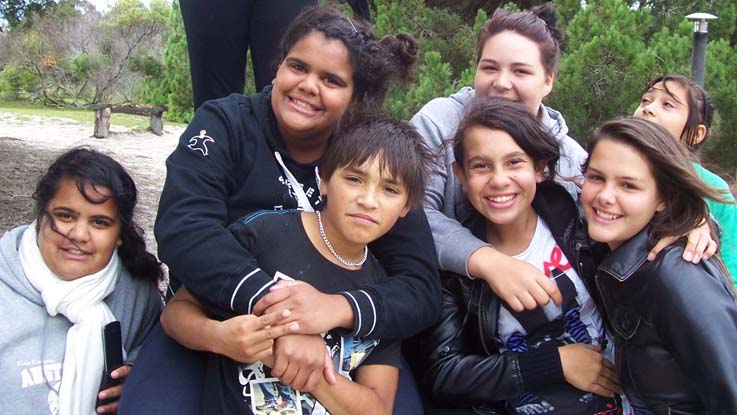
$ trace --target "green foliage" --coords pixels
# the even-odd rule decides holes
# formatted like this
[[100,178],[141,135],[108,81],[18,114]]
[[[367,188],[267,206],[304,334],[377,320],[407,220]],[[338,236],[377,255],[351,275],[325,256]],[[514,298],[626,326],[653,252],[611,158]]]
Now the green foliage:
[[[192,117],[192,96],[186,40],[178,4],[170,5],[167,0],[152,0],[147,8],[138,0],[119,0],[106,16],[99,15],[83,0],[0,0],[0,15],[10,16],[10,31],[0,34],[0,99],[15,99],[58,104],[85,102],[116,97],[135,101],[169,105],[167,119],[187,122]],[[560,68],[553,91],[545,102],[563,113],[574,137],[584,140],[591,128],[611,117],[632,113],[647,82],[663,74],[690,74],[693,26],[684,16],[701,10],[720,17],[711,22],[706,73],[706,86],[717,109],[715,122],[704,150],[704,156],[732,170],[737,161],[737,1],[730,0],[556,0],[555,4],[561,17],[559,22],[566,34]],[[407,32],[413,34],[420,44],[420,55],[416,67],[416,82],[409,88],[391,87],[386,107],[396,116],[407,119],[432,98],[449,95],[461,87],[473,84],[476,64],[475,37],[488,16],[481,8],[472,23],[473,10],[483,5],[490,14],[496,2],[463,2],[416,0],[374,0],[372,22],[377,36]],[[542,3],[538,0],[508,2],[510,8]],[[76,43],[60,41],[71,35],[77,36]],[[247,82],[246,94],[254,92],[251,82]],[[71,29],[80,25],[88,25],[78,33]],[[246,77],[252,80],[252,69],[249,64]]]
[[36,76],[30,68],[13,64],[8,64],[0,72],[0,100],[16,101],[27,100],[34,88],[35,84]]
[[707,62],[705,78],[706,82],[705,86],[713,101],[716,111],[716,121],[705,146],[704,152],[707,159],[712,160],[722,166],[730,166],[730,173],[734,173],[734,166],[737,166],[737,125],[737,78],[735,78],[735,70],[737,70],[737,48],[730,46],[726,39],[722,39],[715,42],[710,42],[707,52]]
[[70,63],[72,75],[76,81],[81,81],[90,77],[92,73],[99,70],[109,63],[109,62],[106,56],[98,53],[80,53],[72,58]]
[[183,122],[187,122],[193,117],[193,106],[191,80],[186,39],[181,12],[177,1],[172,4],[168,22],[169,32],[164,54],[164,77],[162,88],[166,98],[166,102],[169,108],[167,119]]
[[57,8],[57,3],[52,0],[4,0],[0,2],[0,18],[6,20],[11,28],[19,27],[25,23],[30,23],[29,18],[34,15],[42,15],[54,10]]
[[623,114],[633,103],[638,101],[642,88],[649,77],[646,47],[640,35],[642,22],[647,18],[630,10],[623,0],[601,0],[591,4],[576,15],[568,27],[568,53],[563,57],[557,81],[549,101],[552,106],[562,112],[566,118],[572,135],[582,141],[592,127],[612,117]]
[[402,1],[398,0],[375,1],[376,9],[374,31],[377,36],[406,32],[414,34],[420,45],[421,56],[418,60],[416,82],[412,89],[404,90],[395,85],[390,92],[387,102],[387,106],[392,114],[404,118],[410,117],[432,98],[447,95],[465,85],[469,85],[473,82],[475,63],[475,41],[477,31],[486,20],[486,14],[480,9],[474,28],[465,24],[459,16],[442,9],[426,7],[421,0]]

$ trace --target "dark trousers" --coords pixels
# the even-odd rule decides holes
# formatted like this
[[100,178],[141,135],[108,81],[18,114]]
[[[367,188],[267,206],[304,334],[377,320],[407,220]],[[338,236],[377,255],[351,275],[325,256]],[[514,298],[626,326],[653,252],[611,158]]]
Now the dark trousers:
[[[177,343],[165,334],[159,323],[151,331],[136,360],[130,375],[126,381],[118,413],[122,415],[143,415],[147,414],[168,415],[197,415],[201,412],[203,388],[207,361],[206,354],[189,350]],[[406,361],[402,358],[399,376],[399,383],[394,408],[394,415],[417,415],[423,413],[422,405],[418,390]]]
[[256,90],[261,91],[263,87],[271,83],[279,54],[278,47],[282,36],[293,19],[305,6],[318,4],[316,0],[181,0],[180,5],[187,38],[192,82],[194,108],[196,109],[207,100],[224,97],[232,93],[243,93],[245,85],[246,62],[247,52],[250,48],[253,64]]

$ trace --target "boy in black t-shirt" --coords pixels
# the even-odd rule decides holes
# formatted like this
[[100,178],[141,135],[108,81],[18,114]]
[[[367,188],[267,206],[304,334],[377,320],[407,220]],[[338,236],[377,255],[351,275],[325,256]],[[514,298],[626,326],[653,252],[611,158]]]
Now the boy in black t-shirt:
[[[373,118],[356,124],[334,137],[320,165],[322,209],[316,212],[284,211],[259,211],[229,226],[232,234],[257,260],[260,268],[277,281],[272,290],[305,283],[322,293],[332,294],[354,290],[387,277],[378,262],[368,251],[367,244],[387,233],[398,219],[420,203],[433,156],[413,127],[406,123],[386,118]],[[272,315],[264,328],[253,329],[258,333],[244,348],[253,351],[240,363],[222,355],[212,354],[209,360],[203,405],[204,414],[248,413],[256,415],[277,414],[318,414],[334,412],[361,413],[391,413],[397,384],[400,342],[349,336],[346,331],[332,330],[317,338],[326,344],[326,350],[338,375],[331,385],[323,377],[314,390],[300,392],[281,383],[270,372],[285,363],[275,361],[272,352],[272,338],[295,330],[286,310],[281,310],[282,321],[274,324]],[[187,309],[197,302],[185,289],[181,289],[164,312],[171,318],[188,319]],[[228,310],[219,310],[218,317],[225,318],[232,316]],[[289,368],[280,367],[278,373],[289,373]],[[370,301],[374,301],[366,291],[359,290]]]

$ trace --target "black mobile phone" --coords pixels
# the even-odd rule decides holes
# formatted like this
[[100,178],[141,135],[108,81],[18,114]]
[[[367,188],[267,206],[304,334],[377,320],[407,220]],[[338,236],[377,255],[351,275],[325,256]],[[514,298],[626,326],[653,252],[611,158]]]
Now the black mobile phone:
[[[100,387],[98,392],[120,384],[122,379],[115,379],[111,377],[111,373],[116,369],[123,366],[121,326],[119,321],[114,321],[105,325],[102,330],[103,349],[104,357],[104,365]],[[114,402],[117,398],[98,399],[96,403],[96,407]]]

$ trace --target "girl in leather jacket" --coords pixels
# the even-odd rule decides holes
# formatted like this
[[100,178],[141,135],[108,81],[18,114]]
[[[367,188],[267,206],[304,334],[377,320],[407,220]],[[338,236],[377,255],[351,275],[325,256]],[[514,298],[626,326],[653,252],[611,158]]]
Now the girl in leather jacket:
[[515,312],[495,295],[484,281],[453,274],[445,276],[441,320],[422,341],[430,353],[423,381],[431,386],[433,398],[437,401],[484,410],[518,414],[536,413],[557,414],[623,414],[619,385],[612,362],[613,352],[590,286],[585,279],[593,274],[593,261],[584,227],[575,204],[564,188],[552,181],[560,152],[557,143],[522,104],[498,98],[483,98],[472,103],[454,138],[455,161],[453,169],[474,213],[458,220],[501,252],[532,264],[556,282],[564,297],[562,305],[550,304],[532,311]]
[[645,260],[654,241],[666,234],[679,234],[706,221],[710,216],[704,198],[725,203],[722,194],[700,180],[689,158],[688,150],[673,138],[666,128],[639,118],[627,118],[607,122],[594,132],[589,141],[589,159],[586,164],[582,200],[590,237],[607,245],[610,251],[598,267],[595,279],[614,335],[617,352],[616,369],[624,391],[637,414],[737,414],[737,356],[734,352],[734,340],[737,336],[737,307],[731,285],[719,260],[715,258],[696,264],[681,260],[683,243],[674,244],[665,249],[652,262]]

